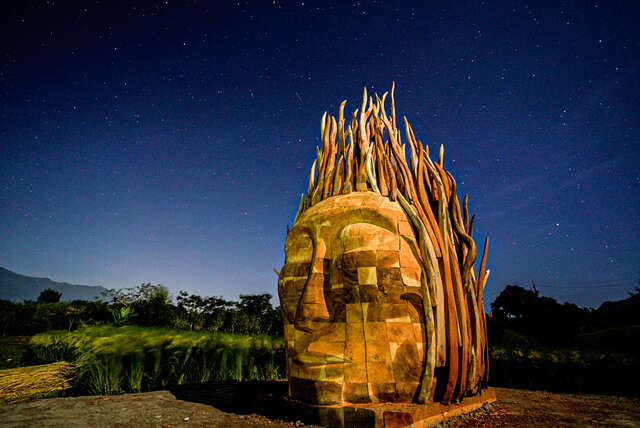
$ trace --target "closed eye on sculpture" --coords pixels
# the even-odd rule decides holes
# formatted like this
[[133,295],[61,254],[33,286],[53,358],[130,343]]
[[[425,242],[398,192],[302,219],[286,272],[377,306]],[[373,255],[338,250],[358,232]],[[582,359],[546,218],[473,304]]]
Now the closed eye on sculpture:
[[389,248],[398,248],[399,243],[398,239],[398,235],[383,227],[370,223],[356,223],[347,225],[343,228],[340,234],[340,239],[342,242],[345,254],[347,252],[361,250],[373,250]]

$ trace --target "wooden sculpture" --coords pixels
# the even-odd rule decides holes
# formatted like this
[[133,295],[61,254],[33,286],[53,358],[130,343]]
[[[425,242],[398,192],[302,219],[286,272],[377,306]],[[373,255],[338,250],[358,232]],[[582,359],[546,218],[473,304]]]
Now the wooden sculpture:
[[405,117],[404,128],[409,150],[409,160],[396,125],[394,90],[392,85],[390,117],[385,112],[386,94],[369,98],[365,88],[360,113],[356,109],[345,129],[344,101],[340,105],[337,119],[324,113],[321,123],[322,145],[310,170],[308,191],[301,198],[299,209],[285,242],[285,264],[279,275],[278,288],[283,313],[290,398],[313,404],[333,404],[379,402],[453,402],[477,393],[487,385],[488,363],[485,314],[482,301],[483,289],[489,274],[485,269],[488,243],[486,238],[479,272],[475,273],[476,246],[472,237],[474,218],[469,219],[466,195],[461,208],[456,192],[456,180],[444,169],[442,145],[436,163],[429,158],[429,148],[418,141]]

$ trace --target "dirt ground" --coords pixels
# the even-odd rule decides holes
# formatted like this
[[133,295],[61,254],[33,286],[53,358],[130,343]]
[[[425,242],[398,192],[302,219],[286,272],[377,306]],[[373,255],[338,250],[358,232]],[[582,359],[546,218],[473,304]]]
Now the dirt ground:
[[627,398],[611,396],[564,394],[501,388],[495,388],[498,401],[486,409],[481,409],[469,417],[462,418],[446,426],[465,428],[472,427],[629,427],[640,427],[640,399]]
[[[15,403],[0,404],[0,427],[7,427],[84,427],[238,427],[271,426],[275,427],[310,426],[294,419],[288,419],[278,403],[286,389],[286,384],[279,382],[227,385],[184,386],[162,391],[114,396],[101,396],[54,398]],[[608,396],[563,394],[496,388],[498,401],[492,405],[477,411],[472,415],[450,421],[446,427],[640,427],[640,399],[634,399]]]

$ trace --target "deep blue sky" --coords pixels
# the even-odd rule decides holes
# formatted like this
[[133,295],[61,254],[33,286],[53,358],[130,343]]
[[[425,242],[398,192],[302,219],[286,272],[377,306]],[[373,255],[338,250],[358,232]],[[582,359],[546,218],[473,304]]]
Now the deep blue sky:
[[477,217],[475,238],[479,244],[490,234],[488,303],[509,283],[529,287],[533,279],[542,294],[588,306],[625,297],[640,277],[640,17],[636,2],[489,2],[427,3],[302,1],[296,2],[153,2],[119,7],[109,0],[74,7],[68,2],[14,2],[0,12],[0,265],[19,273],[84,284],[127,288],[147,281],[200,294],[236,298],[240,293],[277,292],[273,267],[281,268],[286,225],[292,221],[318,142],[320,118],[325,109],[334,114],[344,98],[349,112],[358,106],[363,86],[382,94],[395,80],[397,112],[408,117],[418,138],[435,149],[444,143],[446,168],[452,171]]

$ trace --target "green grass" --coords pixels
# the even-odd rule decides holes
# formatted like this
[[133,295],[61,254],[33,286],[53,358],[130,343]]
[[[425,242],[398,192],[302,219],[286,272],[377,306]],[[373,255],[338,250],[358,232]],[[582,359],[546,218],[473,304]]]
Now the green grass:
[[243,336],[219,333],[215,334],[166,329],[125,326],[121,327],[102,326],[85,328],[71,332],[56,331],[39,334],[31,337],[30,346],[33,358],[40,363],[59,361],[74,361],[77,370],[74,380],[75,387],[90,394],[110,394],[151,390],[173,384],[186,384],[216,381],[265,380],[285,377],[283,339],[266,336]]

